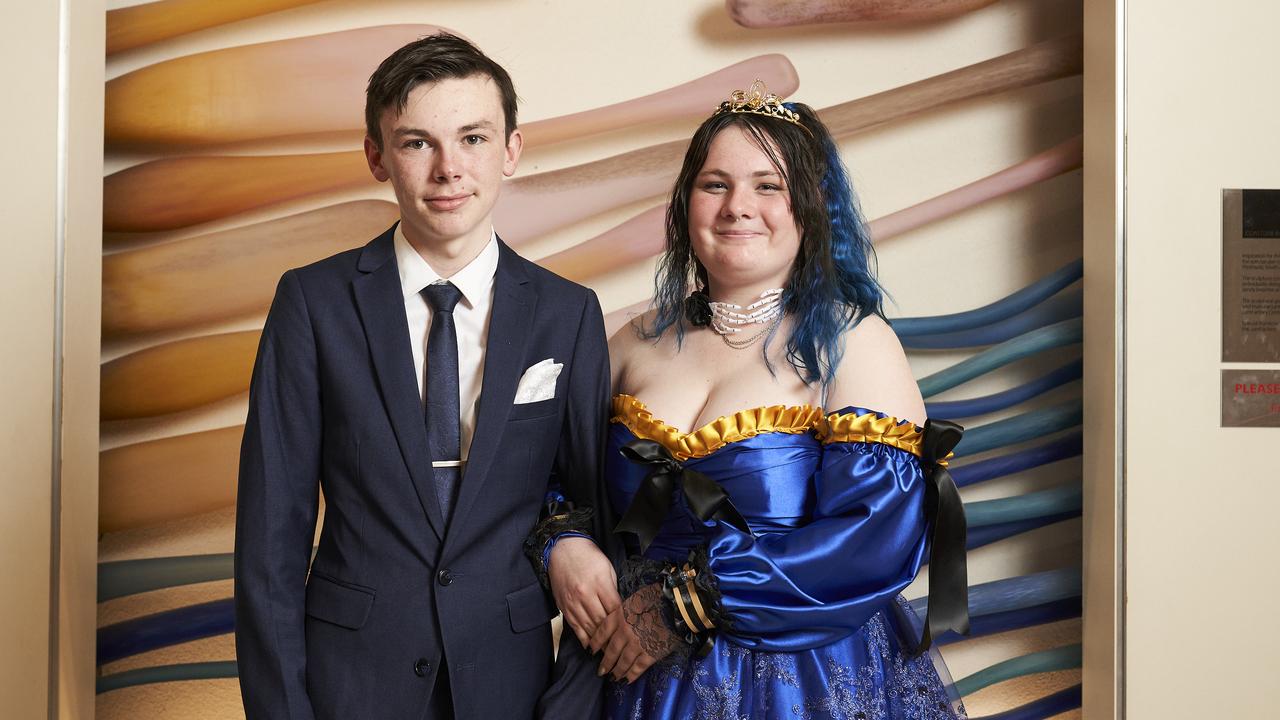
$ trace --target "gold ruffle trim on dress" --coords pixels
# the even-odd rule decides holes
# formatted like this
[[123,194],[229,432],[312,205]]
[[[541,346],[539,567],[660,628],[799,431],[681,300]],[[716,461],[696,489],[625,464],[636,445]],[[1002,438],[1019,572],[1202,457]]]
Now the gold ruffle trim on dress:
[[[924,435],[923,429],[909,422],[905,422],[891,416],[878,417],[874,411],[859,415],[852,413],[833,413],[819,419],[816,426],[817,437],[825,444],[836,442],[879,442],[909,452],[918,457],[922,455],[921,447]],[[954,453],[938,463],[945,466]]]
[[679,461],[704,457],[731,443],[765,433],[800,434],[810,432],[822,418],[822,410],[808,405],[759,407],[720,417],[687,434],[656,418],[640,400],[630,395],[620,394],[613,397],[611,421],[622,423],[637,437],[657,442],[662,445]]

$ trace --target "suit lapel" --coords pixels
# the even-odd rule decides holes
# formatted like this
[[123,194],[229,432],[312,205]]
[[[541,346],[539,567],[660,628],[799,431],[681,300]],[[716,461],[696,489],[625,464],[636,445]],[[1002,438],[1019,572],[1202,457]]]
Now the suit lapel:
[[380,392],[416,493],[432,528],[438,537],[444,538],[444,525],[436,494],[428,449],[428,441],[408,333],[403,293],[393,246],[394,227],[365,247],[357,266],[364,274],[353,280],[354,293],[365,331]]
[[514,251],[499,240],[500,254],[495,280],[493,307],[487,334],[485,360],[476,426],[463,475],[457,504],[453,511],[454,519],[465,518],[484,485],[504,431],[522,371],[525,351],[532,328],[537,297]]

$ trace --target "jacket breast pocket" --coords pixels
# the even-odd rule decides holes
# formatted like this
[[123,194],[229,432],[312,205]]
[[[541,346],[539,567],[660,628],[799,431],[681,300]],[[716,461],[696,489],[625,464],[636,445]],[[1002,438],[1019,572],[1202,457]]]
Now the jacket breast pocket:
[[509,416],[508,421],[525,420],[554,417],[558,410],[558,398],[551,399],[528,403],[513,404]]
[[313,571],[308,580],[306,590],[305,611],[308,616],[343,627],[354,630],[361,628],[368,619],[375,597],[375,590],[341,582]]
[[559,612],[540,583],[535,582],[506,595],[512,632],[519,633],[534,629],[550,622]]

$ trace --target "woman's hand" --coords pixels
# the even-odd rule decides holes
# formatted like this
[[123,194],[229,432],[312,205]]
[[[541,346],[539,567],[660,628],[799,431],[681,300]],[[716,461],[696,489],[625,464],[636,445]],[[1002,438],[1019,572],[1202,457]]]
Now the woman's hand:
[[598,671],[599,675],[609,674],[617,681],[634,682],[656,662],[666,657],[680,644],[680,640],[668,626],[662,614],[663,595],[661,583],[654,583],[644,587],[624,600],[620,608],[610,613],[590,639],[588,647],[593,653],[603,649],[604,655]]

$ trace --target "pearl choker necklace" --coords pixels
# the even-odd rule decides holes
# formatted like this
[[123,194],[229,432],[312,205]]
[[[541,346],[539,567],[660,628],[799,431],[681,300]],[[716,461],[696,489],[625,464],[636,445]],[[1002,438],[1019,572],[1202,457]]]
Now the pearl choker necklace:
[[[780,287],[764,291],[756,301],[744,307],[735,304],[713,301],[709,303],[712,316],[710,322],[712,329],[723,338],[726,343],[732,347],[739,348],[751,345],[770,331],[782,315],[781,298],[783,291]],[[748,338],[732,340],[730,336],[742,333],[747,325],[765,325],[762,329]]]

